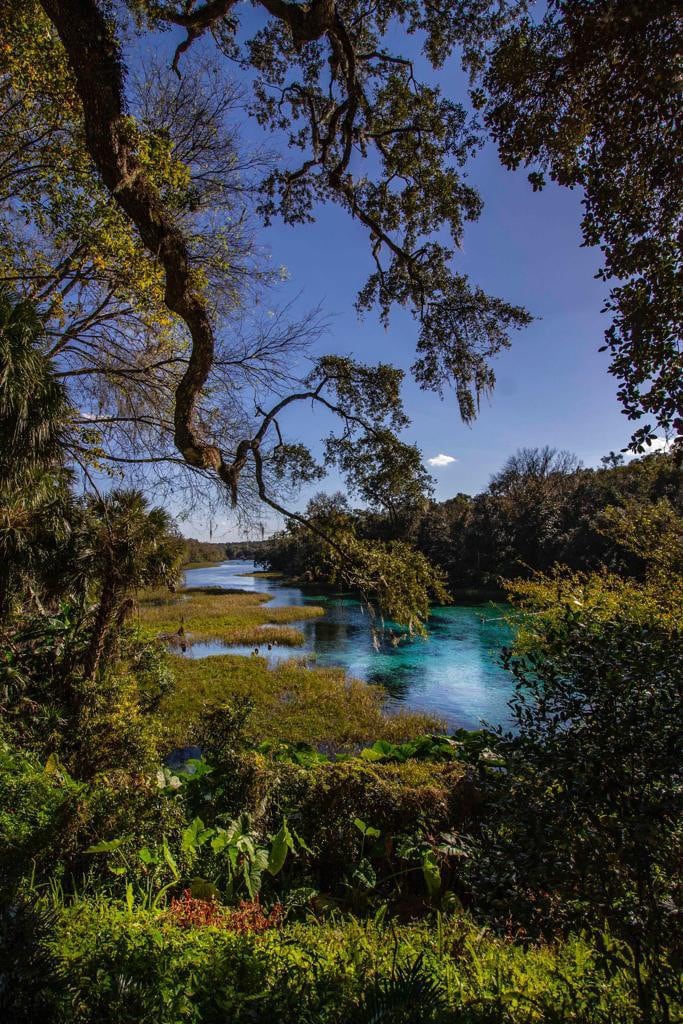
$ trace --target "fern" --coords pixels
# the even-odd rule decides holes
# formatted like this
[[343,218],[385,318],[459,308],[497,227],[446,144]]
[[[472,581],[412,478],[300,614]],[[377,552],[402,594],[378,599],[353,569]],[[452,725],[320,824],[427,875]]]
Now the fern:
[[426,1024],[435,1020],[439,1012],[445,1009],[444,994],[440,983],[424,969],[422,954],[412,964],[403,966],[395,965],[391,977],[379,979],[364,993],[356,1015],[353,1019],[353,1024]]

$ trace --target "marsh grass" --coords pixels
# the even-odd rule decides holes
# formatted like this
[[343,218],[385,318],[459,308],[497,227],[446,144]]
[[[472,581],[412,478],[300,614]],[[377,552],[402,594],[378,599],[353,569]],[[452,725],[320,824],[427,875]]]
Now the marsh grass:
[[298,647],[304,642],[303,633],[287,624],[324,615],[324,609],[316,606],[297,606],[269,607],[270,595],[216,587],[187,588],[174,596],[161,590],[144,592],[139,603],[141,624],[148,632],[173,634],[183,631],[190,641],[216,640],[237,644],[257,645],[264,642],[264,626],[268,626],[267,641]]
[[270,668],[266,660],[256,656],[222,655],[196,660],[172,657],[176,686],[164,701],[161,712],[175,742],[181,745],[190,740],[193,727],[204,706],[217,705],[238,697],[249,697],[253,702],[254,708],[247,725],[247,736],[256,741],[269,739],[308,743],[318,748],[348,749],[373,739],[400,741],[442,729],[442,723],[432,715],[403,711],[389,715],[383,708],[385,695],[381,689],[358,680],[348,680],[341,669],[309,668],[299,661],[289,661]]
[[252,571],[236,574],[240,577],[274,579],[280,579],[284,578],[284,573],[277,571]]
[[202,561],[193,561],[182,564],[182,569],[185,570],[207,568],[222,565],[226,559],[218,559],[220,560]]
[[[228,654],[199,659],[171,657],[177,685],[164,701],[160,711],[174,742],[181,746],[191,738],[194,726],[205,706],[223,704],[237,697],[249,697],[255,705],[248,726],[248,738],[258,741],[269,739],[309,743],[319,748],[344,749],[382,738],[398,742],[441,729],[443,724],[431,715],[409,712],[389,714],[384,710],[385,691],[357,680],[347,680],[343,669],[311,668],[295,659],[270,668],[265,657]],[[318,606],[269,607],[270,595],[214,587],[189,588],[173,596],[160,590],[144,593],[139,604],[142,627],[154,634],[176,634],[182,629],[189,642],[216,639],[229,643],[253,645],[279,643],[294,647],[303,643],[304,635],[288,623],[325,614]]]

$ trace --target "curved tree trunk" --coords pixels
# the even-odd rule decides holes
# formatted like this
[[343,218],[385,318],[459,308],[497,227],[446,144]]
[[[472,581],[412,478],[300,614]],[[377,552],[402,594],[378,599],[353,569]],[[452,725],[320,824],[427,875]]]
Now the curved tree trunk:
[[87,148],[105,184],[118,204],[136,227],[146,248],[163,266],[165,273],[165,301],[168,308],[182,318],[190,332],[192,345],[187,368],[176,389],[174,422],[175,444],[187,463],[198,468],[214,470],[229,487],[235,500],[237,477],[246,459],[246,451],[242,466],[225,462],[219,449],[203,440],[194,422],[195,405],[212,367],[214,356],[214,336],[207,305],[192,283],[189,250],[185,237],[164,208],[156,190],[148,180],[137,156],[125,118],[124,74],[116,39],[96,0],[40,0],[43,9],[56,28],[67,54],[82,105]]

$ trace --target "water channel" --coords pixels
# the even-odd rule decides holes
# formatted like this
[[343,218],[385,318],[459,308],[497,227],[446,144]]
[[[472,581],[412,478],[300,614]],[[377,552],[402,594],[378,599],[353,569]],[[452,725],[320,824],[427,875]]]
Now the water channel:
[[[250,561],[233,560],[222,564],[187,570],[184,577],[187,587],[215,586],[271,594],[270,606],[295,606],[318,605],[325,608],[325,616],[293,623],[305,635],[304,645],[294,648],[276,644],[268,651],[266,631],[260,653],[274,662],[285,658],[305,658],[311,665],[343,667],[349,675],[386,688],[389,704],[435,713],[451,727],[478,728],[483,720],[491,725],[510,723],[507,704],[512,692],[512,677],[500,665],[501,648],[510,642],[512,633],[505,619],[507,607],[499,604],[461,605],[434,607],[428,625],[429,639],[413,639],[395,646],[386,643],[376,649],[367,612],[358,601],[347,595],[326,594],[282,580],[246,575],[255,569]],[[253,648],[210,642],[193,644],[188,650],[188,657],[203,657],[226,653],[250,655]]]

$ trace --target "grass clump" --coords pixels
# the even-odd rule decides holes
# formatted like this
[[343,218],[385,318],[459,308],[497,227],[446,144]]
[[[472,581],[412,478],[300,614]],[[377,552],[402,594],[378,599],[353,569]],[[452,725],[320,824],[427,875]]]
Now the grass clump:
[[441,722],[431,715],[404,711],[389,715],[383,709],[384,695],[382,690],[357,680],[348,680],[341,669],[308,668],[300,662],[289,661],[270,668],[264,658],[228,654],[204,659],[173,658],[176,686],[163,702],[161,712],[173,738],[179,743],[185,742],[206,705],[220,705],[236,698],[249,698],[254,704],[247,726],[248,737],[255,741],[270,739],[296,743],[306,743],[327,749],[347,748],[366,743],[369,738],[403,741],[441,728]]
[[[140,599],[140,616],[143,626],[151,632],[172,634],[181,631],[191,640],[216,640],[237,644],[259,644],[266,640],[291,646],[300,646],[304,641],[303,634],[298,629],[287,627],[289,623],[323,615],[325,610],[316,606],[300,606],[266,607],[272,595],[211,587],[201,588],[189,588],[174,596],[160,591],[149,591]],[[267,636],[263,626],[268,626]]]

